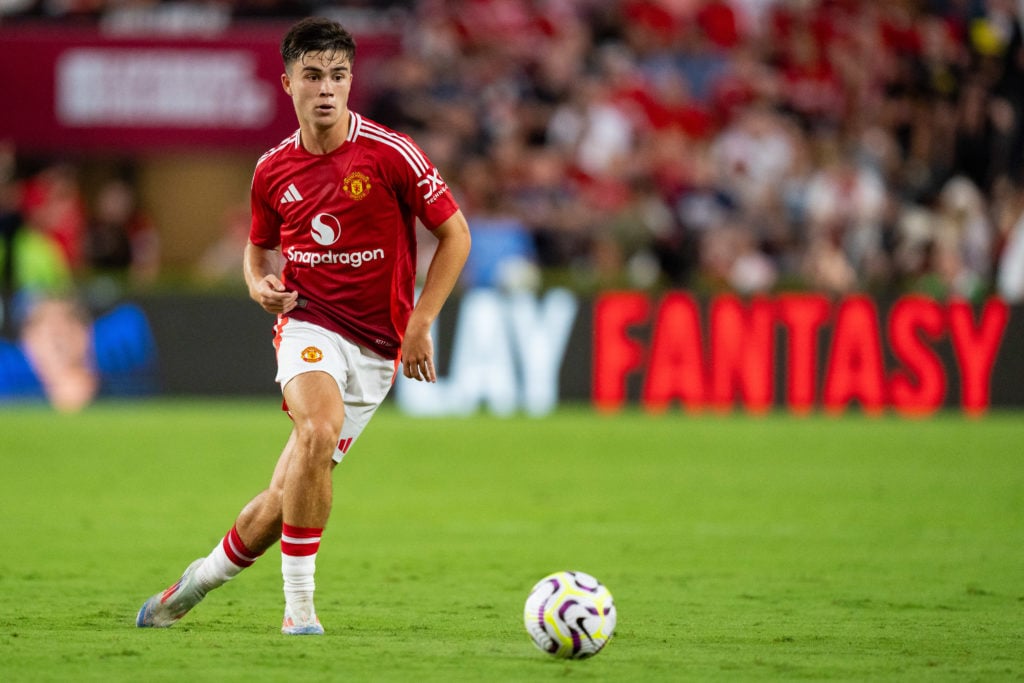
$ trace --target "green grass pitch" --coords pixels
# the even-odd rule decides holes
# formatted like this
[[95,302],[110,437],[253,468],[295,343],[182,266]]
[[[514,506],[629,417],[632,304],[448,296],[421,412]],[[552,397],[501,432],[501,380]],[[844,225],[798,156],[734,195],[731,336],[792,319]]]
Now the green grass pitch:
[[[1,681],[701,681],[802,680],[983,681],[1024,679],[1024,414],[1001,413],[974,420],[950,414],[928,419],[668,414],[601,416],[583,408],[565,408],[549,418],[410,419],[386,405],[335,475],[335,504],[318,560],[318,611],[328,633],[322,638],[287,638],[279,632],[283,604],[277,548],[170,629],[136,629],[132,619],[144,598],[170,584],[191,560],[207,553],[228,529],[239,507],[265,484],[290,425],[270,398],[264,401],[169,401],[98,404],[77,416],[59,416],[41,407],[4,406],[0,413],[0,677]],[[616,636],[597,658],[575,662],[555,661],[532,647],[522,625],[522,604],[535,581],[558,569],[580,569],[599,577],[615,595],[619,618]]]

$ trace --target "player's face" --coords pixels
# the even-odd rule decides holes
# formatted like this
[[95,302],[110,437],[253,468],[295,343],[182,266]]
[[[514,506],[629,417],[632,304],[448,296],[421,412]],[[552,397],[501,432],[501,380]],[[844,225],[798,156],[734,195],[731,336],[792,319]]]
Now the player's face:
[[352,79],[352,67],[347,57],[342,52],[315,52],[305,54],[282,75],[282,84],[286,92],[291,96],[300,125],[322,131],[334,127],[339,121],[346,120],[347,105]]

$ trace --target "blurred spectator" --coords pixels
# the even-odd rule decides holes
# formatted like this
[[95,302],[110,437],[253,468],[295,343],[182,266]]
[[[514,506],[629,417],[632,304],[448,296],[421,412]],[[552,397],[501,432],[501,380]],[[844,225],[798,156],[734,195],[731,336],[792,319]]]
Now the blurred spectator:
[[139,205],[136,191],[132,184],[122,178],[114,178],[105,182],[97,192],[87,229],[86,248],[87,262],[94,276],[109,277],[136,285],[153,283],[159,274],[160,254],[159,236],[155,227]]
[[786,110],[794,114],[805,127],[820,126],[837,126],[841,124],[845,109],[845,100],[839,75],[824,52],[827,48],[812,31],[813,27],[807,24],[795,24],[780,55],[781,61],[779,67],[780,104]]
[[681,73],[665,69],[653,81],[649,100],[645,104],[646,123],[655,131],[663,131],[673,129],[693,139],[706,139],[710,137],[715,127],[711,114],[704,105],[693,97],[688,83]]
[[614,172],[623,165],[632,148],[634,127],[632,120],[613,97],[612,93],[601,79],[587,76],[575,89],[570,100],[557,107],[552,116],[547,131],[547,140],[555,148],[562,151],[570,162],[583,173],[592,176],[600,176]]
[[731,290],[745,295],[764,293],[772,291],[779,277],[777,267],[770,257],[761,250],[758,239],[754,233],[748,230],[737,231],[733,261],[728,274],[728,283]]
[[894,253],[894,273],[902,280],[905,289],[928,294],[937,298],[958,297],[976,300],[988,293],[993,268],[995,231],[980,190],[969,180],[963,177],[955,177],[942,188],[934,207],[906,205],[897,222],[897,243]]
[[16,177],[16,157],[14,144],[5,142],[0,145],[0,286],[2,290],[2,319],[4,336],[13,336],[18,323],[35,298],[70,292],[73,286],[72,274],[60,245],[49,235],[26,224],[20,208],[23,204],[21,189]]
[[[887,204],[887,190],[876,172],[858,163],[840,148],[841,142],[830,134],[818,137],[818,163],[806,186],[805,215],[807,234],[812,250],[827,263],[839,259],[840,255],[831,253],[834,246],[841,249],[843,258],[853,270],[856,280],[866,284],[875,282],[888,273],[887,259],[883,246],[883,221]],[[837,265],[824,269],[833,273],[834,284],[844,280]]]
[[[74,284],[73,276],[59,244],[45,234],[24,223],[16,228],[10,243],[11,250],[10,261],[13,272],[13,289],[18,298],[28,299],[49,294],[62,294],[72,291]],[[8,252],[4,246],[0,244],[0,261],[8,259]]]
[[58,245],[69,268],[74,271],[83,265],[83,241],[86,223],[86,209],[79,187],[76,168],[67,162],[60,161],[47,165],[23,184],[21,200],[21,212],[27,224],[35,230]]
[[0,263],[4,263],[5,294],[7,299],[4,314],[5,326],[8,330],[18,322],[36,299],[48,296],[69,294],[74,288],[73,274],[61,245],[50,235],[25,222],[20,212],[9,212],[4,219],[4,238],[0,245]]
[[99,389],[99,379],[93,358],[91,323],[84,309],[73,300],[47,298],[39,301],[32,306],[22,326],[21,339],[24,352],[50,403],[60,412],[77,412],[90,403]]
[[779,210],[783,184],[795,167],[797,153],[793,127],[785,118],[765,106],[755,104],[745,110],[715,138],[710,151],[716,174],[716,186],[727,192],[742,214],[753,216]]
[[958,251],[967,278],[972,282],[971,286],[958,292],[964,296],[990,279],[993,270],[995,229],[987,209],[985,199],[978,187],[967,178],[955,177],[945,184],[939,195],[939,211],[950,231],[947,240]]

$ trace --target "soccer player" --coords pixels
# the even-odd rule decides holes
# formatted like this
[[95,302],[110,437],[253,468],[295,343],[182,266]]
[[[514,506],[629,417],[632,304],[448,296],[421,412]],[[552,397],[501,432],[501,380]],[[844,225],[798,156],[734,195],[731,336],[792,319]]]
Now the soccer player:
[[[208,555],[191,563],[177,582],[144,602],[136,621],[138,627],[168,627],[178,621],[210,591],[234,577],[280,539],[285,602],[283,634],[316,635],[324,633],[314,608],[315,560],[332,501],[332,471],[355,442],[387,394],[401,363],[406,378],[436,382],[430,327],[454,287],[468,255],[471,241],[467,222],[437,169],[411,139],[348,109],[356,46],[353,38],[340,24],[321,18],[305,18],[292,27],[282,41],[283,87],[292,100],[300,128],[257,160],[251,190],[252,224],[244,256],[244,273],[252,300],[277,317],[275,336],[279,383],[293,428],[267,487],[244,507],[230,530]],[[417,302],[413,306],[417,218],[439,240]]]

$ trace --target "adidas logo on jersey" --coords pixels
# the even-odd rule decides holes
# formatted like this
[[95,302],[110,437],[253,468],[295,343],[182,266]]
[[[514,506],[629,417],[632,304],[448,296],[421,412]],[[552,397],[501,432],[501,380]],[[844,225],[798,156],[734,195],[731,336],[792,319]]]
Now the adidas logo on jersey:
[[279,203],[288,203],[297,202],[304,199],[294,184],[292,182],[288,187],[281,199]]

